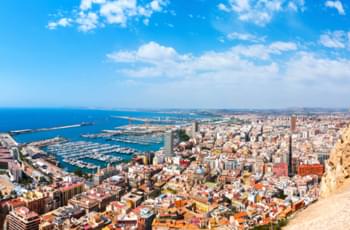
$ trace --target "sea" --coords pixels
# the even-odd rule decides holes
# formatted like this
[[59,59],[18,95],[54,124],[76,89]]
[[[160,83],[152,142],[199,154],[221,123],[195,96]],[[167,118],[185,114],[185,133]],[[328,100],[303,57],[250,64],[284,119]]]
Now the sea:
[[[122,117],[144,118],[155,119],[167,119],[192,120],[203,118],[201,115],[190,113],[173,113],[158,111],[110,110],[84,109],[68,109],[16,108],[0,108],[0,132],[7,132],[17,130],[30,129],[47,128],[78,124],[84,122],[91,122],[92,125],[63,129],[54,130],[39,132],[27,133],[13,136],[18,143],[23,144],[46,139],[53,138],[58,136],[66,138],[70,141],[87,141],[91,142],[106,143],[105,139],[90,139],[80,136],[83,134],[90,134],[99,133],[103,130],[109,130],[124,126],[129,124],[129,119],[117,118],[113,116]],[[114,144],[135,149],[141,152],[148,151],[155,151],[160,149],[164,143],[145,145],[113,141],[108,141],[109,144]],[[60,166],[68,171],[72,171],[76,170],[76,166],[70,165],[60,161]],[[89,159],[89,162],[105,168],[105,164],[97,160]],[[129,161],[133,155],[120,154],[124,161]],[[132,121],[132,124],[142,124],[142,121]]]

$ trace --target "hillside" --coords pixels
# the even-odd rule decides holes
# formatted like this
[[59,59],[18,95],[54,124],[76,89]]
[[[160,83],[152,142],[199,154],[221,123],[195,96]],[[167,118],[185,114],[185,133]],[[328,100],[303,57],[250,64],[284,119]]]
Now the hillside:
[[350,128],[346,128],[343,132],[335,147],[332,151],[327,165],[326,166],[326,171],[322,179],[321,186],[321,198],[317,202],[298,214],[293,218],[285,229],[287,230],[318,229],[327,229],[331,230],[342,229],[350,229],[349,225],[350,219],[350,181],[349,177],[350,173]]

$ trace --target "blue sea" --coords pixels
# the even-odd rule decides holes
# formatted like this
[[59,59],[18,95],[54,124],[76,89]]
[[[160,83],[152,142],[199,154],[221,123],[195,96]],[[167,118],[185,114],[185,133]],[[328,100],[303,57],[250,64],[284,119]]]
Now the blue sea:
[[[103,130],[108,129],[112,129],[129,124],[128,119],[114,118],[111,116],[122,116],[140,118],[164,119],[168,117],[172,118],[187,119],[197,119],[202,117],[194,114],[180,114],[156,112],[144,111],[112,111],[104,110],[82,109],[14,109],[4,108],[0,110],[0,132],[6,132],[16,130],[28,129],[47,128],[77,124],[84,122],[92,122],[94,125],[80,127],[32,133],[22,134],[14,136],[15,140],[19,143],[27,143],[59,136],[64,137],[72,141],[78,141],[82,140],[102,143],[107,141],[103,139],[86,139],[80,136],[82,134],[88,134],[99,133]],[[111,144],[117,144],[121,146],[130,147],[140,151],[152,151],[159,150],[163,144],[141,145],[129,143],[108,141]],[[125,160],[129,160],[132,157],[129,155],[122,156]],[[140,124],[143,122],[137,121],[132,121],[132,124]],[[71,171],[71,167],[65,168]]]

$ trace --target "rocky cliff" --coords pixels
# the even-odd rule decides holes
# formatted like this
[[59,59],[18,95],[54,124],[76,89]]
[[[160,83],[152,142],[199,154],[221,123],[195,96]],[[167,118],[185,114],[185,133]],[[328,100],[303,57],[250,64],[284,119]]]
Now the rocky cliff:
[[320,197],[328,197],[343,185],[346,180],[350,178],[350,128],[346,128],[343,132],[335,147],[332,151],[329,158],[328,162],[325,167],[325,173],[322,178],[320,192]]
[[322,229],[326,230],[349,229],[350,215],[350,134],[350,126],[342,131],[342,135],[341,136],[331,153],[326,168],[325,173],[322,178],[320,192],[321,197],[317,202],[296,215],[285,228],[287,230],[299,230]]

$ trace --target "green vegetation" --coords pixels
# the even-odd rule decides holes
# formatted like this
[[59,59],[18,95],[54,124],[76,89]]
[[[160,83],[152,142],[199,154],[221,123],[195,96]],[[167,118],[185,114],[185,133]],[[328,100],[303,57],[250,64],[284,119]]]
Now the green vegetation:
[[84,176],[84,172],[79,168],[80,169],[76,169],[74,172],[74,174],[80,177],[83,177]]
[[83,170],[79,168],[75,170],[74,173],[76,176],[82,177],[86,179],[90,179],[92,175],[89,174],[83,171]]
[[185,130],[182,130],[182,129],[178,131],[179,138],[180,142],[184,142],[189,140],[191,138],[186,134]]
[[33,179],[25,174],[24,174],[19,183],[25,185],[31,184],[33,181]]

